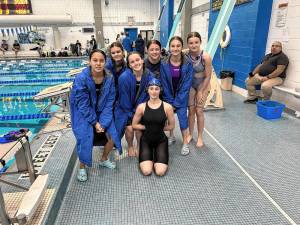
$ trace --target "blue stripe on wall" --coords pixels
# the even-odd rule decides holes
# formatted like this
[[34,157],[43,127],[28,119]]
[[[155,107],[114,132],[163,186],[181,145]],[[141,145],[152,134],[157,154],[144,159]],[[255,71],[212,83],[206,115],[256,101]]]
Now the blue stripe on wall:
[[[166,47],[166,45],[168,41],[169,35],[171,31],[173,23],[173,18],[174,4],[174,0],[168,0],[166,7],[162,15],[160,23],[160,40],[162,47]],[[164,1],[162,0],[160,0],[160,4],[161,8]]]

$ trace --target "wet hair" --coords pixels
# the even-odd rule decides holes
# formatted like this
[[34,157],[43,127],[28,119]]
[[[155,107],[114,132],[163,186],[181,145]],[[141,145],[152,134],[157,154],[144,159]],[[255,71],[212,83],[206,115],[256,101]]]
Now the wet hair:
[[161,43],[157,40],[149,40],[146,47],[147,47],[148,50],[150,46],[150,45],[155,44],[159,46],[161,50]]
[[199,38],[200,42],[202,42],[201,35],[197,32],[190,32],[187,37],[187,42],[188,42],[190,38],[194,37]]
[[[127,69],[128,68],[132,70],[129,65],[129,58],[131,55],[138,54],[139,55],[141,59],[143,59],[140,53],[136,51],[133,51],[129,53],[126,58],[127,65]],[[143,64],[143,72],[145,69],[145,64]]]
[[181,37],[177,36],[174,36],[170,39],[169,44],[169,48],[171,46],[171,42],[174,40],[178,40],[182,45],[183,48],[183,41]]
[[91,60],[91,59],[93,55],[93,54],[97,53],[101,53],[104,57],[104,58],[106,62],[106,56],[105,52],[99,49],[96,49],[92,50],[89,56],[89,60]]

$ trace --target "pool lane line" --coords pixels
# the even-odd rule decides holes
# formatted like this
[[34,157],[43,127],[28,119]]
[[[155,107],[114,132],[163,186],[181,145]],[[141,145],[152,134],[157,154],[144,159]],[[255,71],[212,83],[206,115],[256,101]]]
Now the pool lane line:
[[292,225],[297,225],[295,221],[276,203],[272,198],[252,177],[238,162],[227,150],[205,127],[204,129],[204,130],[217,144],[231,159],[239,168],[250,180],[263,194],[275,207]]

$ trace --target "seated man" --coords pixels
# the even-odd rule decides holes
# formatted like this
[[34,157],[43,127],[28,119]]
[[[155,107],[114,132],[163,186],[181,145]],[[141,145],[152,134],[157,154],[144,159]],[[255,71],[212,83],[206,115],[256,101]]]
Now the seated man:
[[261,89],[263,94],[263,100],[269,100],[272,94],[272,87],[278,85],[282,84],[286,75],[286,70],[289,63],[289,59],[282,51],[282,44],[276,40],[272,45],[271,49],[271,53],[267,54],[264,58],[261,64],[258,65],[254,70],[254,71],[249,73],[249,77],[245,81],[248,92],[248,98],[243,103],[255,103],[258,101],[258,97],[256,94],[256,90],[255,85],[261,85]]
[[7,50],[8,52],[8,45],[6,41],[7,40],[2,40],[1,47],[0,46],[0,51],[4,52],[3,53],[3,56]]
[[20,45],[16,39],[13,44],[12,50],[15,51],[15,52],[16,58],[19,50],[20,52]]

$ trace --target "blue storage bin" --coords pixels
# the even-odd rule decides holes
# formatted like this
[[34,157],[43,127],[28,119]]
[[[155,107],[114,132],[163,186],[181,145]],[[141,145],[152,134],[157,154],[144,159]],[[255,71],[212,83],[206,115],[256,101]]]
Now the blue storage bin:
[[259,101],[256,103],[257,107],[257,115],[263,118],[268,120],[272,119],[276,119],[280,118],[285,107],[285,105],[275,101],[265,100],[267,101]]

